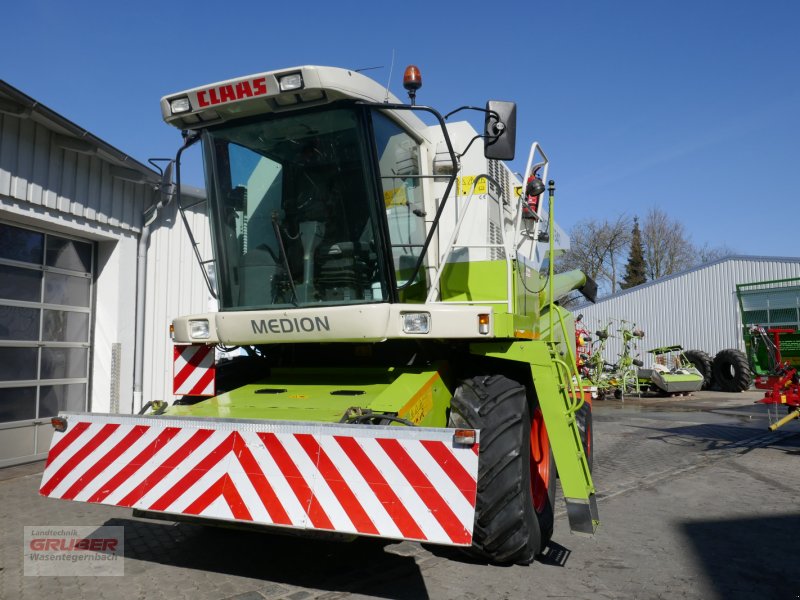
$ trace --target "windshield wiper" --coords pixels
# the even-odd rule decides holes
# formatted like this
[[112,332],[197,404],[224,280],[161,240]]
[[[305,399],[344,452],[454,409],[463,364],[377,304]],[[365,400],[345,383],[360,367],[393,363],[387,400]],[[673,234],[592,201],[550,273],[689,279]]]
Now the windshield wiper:
[[283,239],[278,220],[278,211],[272,211],[272,222],[279,248],[281,258],[291,287],[293,300],[291,301],[295,307],[299,307],[299,299],[290,268],[287,254],[284,246]]

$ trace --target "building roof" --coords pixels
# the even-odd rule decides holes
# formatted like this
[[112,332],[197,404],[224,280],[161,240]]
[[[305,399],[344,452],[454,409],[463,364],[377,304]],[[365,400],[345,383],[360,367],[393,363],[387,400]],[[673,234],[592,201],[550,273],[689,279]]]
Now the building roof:
[[0,113],[5,113],[21,118],[29,118],[54,132],[62,137],[62,144],[70,149],[85,153],[94,153],[115,166],[130,170],[126,179],[157,183],[161,180],[159,173],[101,139],[4,81],[0,79]]
[[[787,262],[800,263],[800,257],[780,257],[753,255],[731,255],[687,269],[683,271],[659,278],[615,293],[597,300],[596,305],[608,300],[615,299],[631,293],[640,291],[649,287],[661,284],[695,272],[700,271],[730,261],[767,262]],[[569,310],[577,310],[590,304],[588,302],[580,302]]]

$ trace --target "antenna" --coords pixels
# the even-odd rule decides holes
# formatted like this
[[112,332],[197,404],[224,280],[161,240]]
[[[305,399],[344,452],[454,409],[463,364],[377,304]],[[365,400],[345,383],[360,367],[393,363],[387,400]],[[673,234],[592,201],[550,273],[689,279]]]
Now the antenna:
[[386,91],[384,103],[388,103],[389,99],[389,95],[390,93],[389,88],[395,60],[395,50],[393,47],[392,53],[392,57],[390,69],[389,76],[387,80]]

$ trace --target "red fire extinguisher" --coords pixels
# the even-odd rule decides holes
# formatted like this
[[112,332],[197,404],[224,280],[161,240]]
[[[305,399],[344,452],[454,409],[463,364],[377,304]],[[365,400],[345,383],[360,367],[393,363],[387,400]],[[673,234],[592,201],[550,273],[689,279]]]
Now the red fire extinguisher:
[[539,175],[539,167],[533,171],[526,183],[525,195],[526,193],[525,204],[523,208],[523,218],[534,219],[539,219],[538,214],[541,196],[545,189],[544,184]]

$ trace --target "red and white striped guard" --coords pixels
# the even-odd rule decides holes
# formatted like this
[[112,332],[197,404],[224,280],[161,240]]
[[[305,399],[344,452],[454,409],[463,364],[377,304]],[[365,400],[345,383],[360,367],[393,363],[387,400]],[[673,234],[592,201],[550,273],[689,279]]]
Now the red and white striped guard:
[[66,432],[55,432],[39,492],[47,497],[226,520],[464,546],[471,544],[475,511],[478,464],[478,445],[454,446],[452,429],[389,427],[234,420],[206,420],[171,417],[158,418],[62,413],[69,422]]
[[216,395],[215,384],[215,355],[214,346],[192,344],[194,345],[174,345],[173,382],[173,395],[210,396]]

